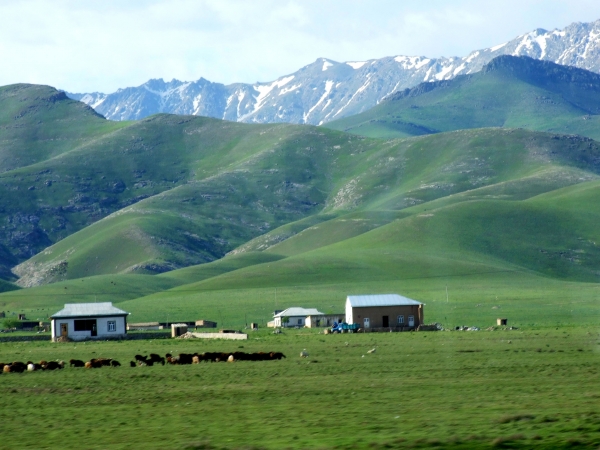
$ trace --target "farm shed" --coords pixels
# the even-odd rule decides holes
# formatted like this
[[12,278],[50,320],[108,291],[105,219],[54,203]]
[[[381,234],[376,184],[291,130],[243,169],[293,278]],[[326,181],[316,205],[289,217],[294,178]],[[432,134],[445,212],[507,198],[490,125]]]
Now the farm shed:
[[385,294],[381,295],[356,295],[348,296],[346,302],[346,323],[358,323],[362,328],[366,329],[391,328],[399,330],[405,330],[416,329],[419,325],[423,323],[423,303],[402,296],[397,294]]
[[309,309],[298,307],[291,307],[274,315],[274,327],[305,327],[308,317],[323,316],[324,314],[313,308]]
[[217,326],[217,322],[206,320],[197,320],[195,323],[195,327],[198,328],[216,328]]
[[334,322],[339,322],[344,320],[344,313],[338,314],[328,314],[308,315],[306,319],[305,326],[309,328],[324,327],[328,327],[332,326]]
[[113,306],[111,302],[105,302],[103,303],[89,303],[65,304],[65,307],[51,317],[51,334],[52,342],[63,336],[73,340],[95,339],[118,338],[126,338],[127,328],[126,318],[130,314]]

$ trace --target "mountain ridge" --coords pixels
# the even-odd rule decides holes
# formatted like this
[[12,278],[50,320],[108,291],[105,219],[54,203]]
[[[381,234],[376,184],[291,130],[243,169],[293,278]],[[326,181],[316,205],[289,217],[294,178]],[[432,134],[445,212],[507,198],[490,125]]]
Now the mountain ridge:
[[487,127],[517,127],[564,134],[578,134],[596,139],[600,138],[597,123],[600,118],[600,75],[586,70],[521,56],[504,55],[495,58],[476,73],[458,76],[454,79],[421,84],[395,93],[370,110],[353,116],[327,123],[325,127],[360,135],[387,139],[464,129]]
[[283,122],[317,125],[366,111],[394,92],[426,82],[452,79],[457,76],[477,72],[495,57],[502,55],[525,56],[600,72],[600,20],[589,23],[574,23],[562,29],[549,31],[539,28],[502,44],[472,52],[465,57],[431,58],[423,56],[393,56],[363,61],[338,62],[327,58],[320,58],[291,74],[282,76],[271,82],[221,84],[201,78],[196,81],[188,81],[153,79],[137,87],[122,88],[111,94],[97,93],[67,93],[71,98],[85,102],[110,120],[136,120],[160,112],[187,115],[204,115],[225,120],[255,123],[274,123]]

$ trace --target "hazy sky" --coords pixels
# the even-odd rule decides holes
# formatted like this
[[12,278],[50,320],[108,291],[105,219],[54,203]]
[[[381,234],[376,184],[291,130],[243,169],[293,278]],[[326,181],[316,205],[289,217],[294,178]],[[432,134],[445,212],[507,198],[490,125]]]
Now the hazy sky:
[[73,92],[114,92],[118,87],[136,86],[152,78],[195,80],[201,77],[222,83],[268,81],[294,71],[322,56],[339,61],[356,61],[394,55],[463,56],[473,50],[497,45],[536,28],[563,28],[573,22],[589,22],[600,19],[600,0],[368,0],[158,0],[154,1],[72,0],[0,0],[0,85],[22,82],[47,84]]

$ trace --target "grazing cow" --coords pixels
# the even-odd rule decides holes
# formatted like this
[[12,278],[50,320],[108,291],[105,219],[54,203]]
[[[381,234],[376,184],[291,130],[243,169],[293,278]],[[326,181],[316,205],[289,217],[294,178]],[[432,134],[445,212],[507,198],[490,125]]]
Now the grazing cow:
[[150,361],[153,363],[159,364],[159,363],[163,365],[165,364],[165,358],[164,358],[157,354],[151,353],[148,360],[146,361]]
[[122,365],[116,360],[112,360],[111,359],[110,364],[113,367],[118,367]]
[[192,364],[192,360],[193,356],[192,354],[181,353],[180,355],[179,353],[179,364]]
[[74,359],[69,359],[70,367],[85,367],[85,362],[80,360]]
[[136,367],[136,363],[134,361],[130,361],[130,367]]
[[102,366],[102,362],[97,359],[91,359],[91,360],[85,363],[85,367],[88,368],[101,368]]
[[307,358],[309,356],[307,351],[306,350],[305,348],[304,350],[300,352],[300,357]]
[[58,362],[54,361],[50,361],[44,366],[41,367],[45,370],[51,370],[62,369],[62,368]]
[[95,360],[100,366],[110,366],[111,364],[112,359],[108,358],[99,358]]
[[142,355],[137,354],[137,355],[134,356],[134,359],[139,362],[145,364],[147,361],[147,357]]
[[256,352],[258,353],[254,353],[254,361],[264,361],[270,359],[270,357],[268,353],[262,352]]
[[231,354],[234,358],[236,361],[241,361],[248,360],[248,356],[245,352],[241,352],[237,351],[232,353]]
[[202,356],[202,360],[206,361],[217,362],[219,357],[220,353],[214,352],[206,352],[201,355]]
[[26,371],[27,370],[27,366],[25,363],[21,362],[13,362],[10,364],[10,368],[9,372],[14,373],[22,373]]
[[273,360],[278,359],[276,360],[281,360],[282,358],[286,358],[284,354],[280,352],[272,352],[269,354],[271,359]]

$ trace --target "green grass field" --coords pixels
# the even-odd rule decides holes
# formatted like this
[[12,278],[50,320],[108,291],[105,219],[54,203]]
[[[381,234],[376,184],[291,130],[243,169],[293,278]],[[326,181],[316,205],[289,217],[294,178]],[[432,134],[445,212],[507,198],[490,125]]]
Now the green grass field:
[[[328,336],[295,329],[276,336],[265,331],[253,332],[247,342],[171,340],[53,344],[28,342],[0,344],[0,361],[110,357],[127,364],[136,353],[166,353],[216,351],[283,351],[288,357],[282,361],[199,364],[190,366],[129,367],[93,369],[66,368],[62,371],[0,375],[3,391],[0,397],[0,431],[3,437],[3,448],[130,448],[137,445],[146,448],[451,448],[596,448],[600,443],[600,415],[597,407],[600,396],[597,388],[600,353],[600,335],[597,325],[558,329],[464,332],[378,333]],[[306,359],[298,357],[303,348],[310,354]]]

